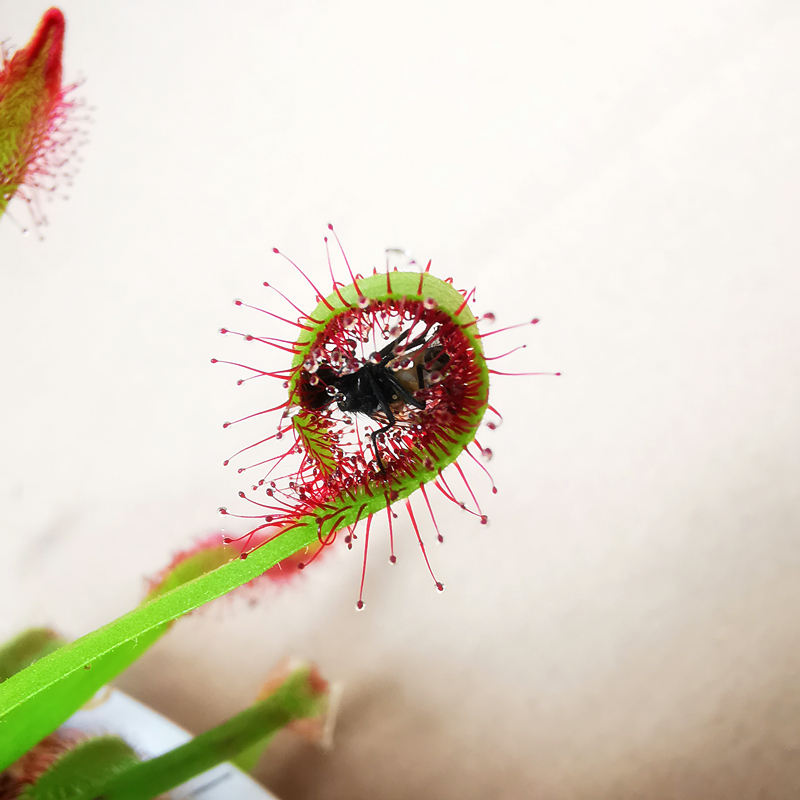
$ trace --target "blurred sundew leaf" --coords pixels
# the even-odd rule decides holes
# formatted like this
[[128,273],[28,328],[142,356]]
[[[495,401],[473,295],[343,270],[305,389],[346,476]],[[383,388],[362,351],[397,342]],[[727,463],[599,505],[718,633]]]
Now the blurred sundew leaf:
[[[23,796],[23,800],[50,800],[55,797],[77,800],[140,800],[165,792],[253,747],[257,743],[263,744],[279,730],[294,720],[324,713],[326,702],[326,684],[313,667],[305,666],[294,671],[273,694],[227,721],[172,751],[145,761],[139,761],[118,750],[99,771],[96,763],[89,763],[92,772],[82,776],[71,769],[72,764],[66,764],[67,769],[58,769],[69,756],[56,763],[42,779]],[[50,781],[45,783],[44,778],[50,776]]]
[[[311,679],[317,681],[319,692],[325,691],[325,703],[321,703],[317,713],[293,720],[287,727],[307,740],[315,743],[324,748],[330,746],[334,721],[341,692],[341,686],[328,684],[320,679],[312,666]],[[291,658],[285,658],[271,670],[257,697],[257,703],[266,700],[280,690],[286,682],[297,670],[306,665]],[[268,731],[266,736],[247,747],[231,760],[239,769],[250,773],[257,765],[271,741],[275,731]]]
[[36,661],[60,648],[65,642],[53,631],[46,628],[31,628],[19,634],[0,647],[0,682],[4,681],[13,675],[26,668]]
[[203,547],[195,552],[183,557],[161,575],[149,591],[143,602],[145,603],[154,598],[165,594],[173,589],[213,570],[237,558],[238,552],[230,546],[221,543],[217,545]]
[[264,738],[258,740],[248,747],[243,749],[237,756],[231,759],[232,763],[239,769],[248,773],[252,772],[258,764],[263,754],[270,743],[273,735],[272,734]]
[[58,800],[82,796],[132,765],[139,763],[139,758],[133,749],[118,736],[101,736],[80,743],[56,760],[54,764],[39,777],[35,784],[27,787],[20,797],[20,800]]
[[[76,133],[67,123],[79,102],[66,99],[76,85],[62,86],[62,56],[65,28],[65,18],[58,8],[51,8],[45,12],[28,44],[7,57],[0,58],[0,218],[14,194],[20,194],[33,209],[37,193],[54,191],[58,175],[68,176],[64,169],[68,158],[81,143],[73,141]],[[34,221],[39,224],[45,221],[43,216],[34,214]]]
[[153,598],[127,614],[42,658],[0,684],[0,770],[4,769],[57,727],[90,699],[96,691],[123,671],[140,656],[167,630],[169,622],[251,580],[269,568],[317,539],[317,524],[310,517],[307,523],[285,532],[250,554],[246,560],[236,559]]

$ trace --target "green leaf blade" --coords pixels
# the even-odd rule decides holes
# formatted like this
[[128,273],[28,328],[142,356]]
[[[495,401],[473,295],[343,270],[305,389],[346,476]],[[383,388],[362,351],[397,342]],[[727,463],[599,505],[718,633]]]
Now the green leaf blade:
[[57,727],[90,699],[94,693],[124,670],[167,630],[169,622],[247,582],[316,539],[317,529],[312,519],[308,524],[283,533],[242,560],[237,559],[155,598],[116,620],[63,647],[0,684],[0,769],[4,769]]

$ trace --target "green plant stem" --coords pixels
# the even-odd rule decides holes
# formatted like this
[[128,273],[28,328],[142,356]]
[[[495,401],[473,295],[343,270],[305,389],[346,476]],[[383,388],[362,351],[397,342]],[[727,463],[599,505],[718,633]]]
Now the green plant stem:
[[164,755],[132,765],[94,789],[74,796],[75,800],[140,800],[167,791],[223,762],[228,761],[254,744],[264,742],[291,721],[321,713],[324,707],[325,696],[313,688],[308,668],[301,668],[291,675],[274,694],[215,728]]
[[167,623],[247,582],[316,539],[318,527],[312,519],[306,524],[284,533],[249,555],[246,560],[237,559],[153,599],[101,628],[63,647],[0,684],[0,769],[4,769],[57,727],[93,696],[96,691],[126,668],[166,631]]

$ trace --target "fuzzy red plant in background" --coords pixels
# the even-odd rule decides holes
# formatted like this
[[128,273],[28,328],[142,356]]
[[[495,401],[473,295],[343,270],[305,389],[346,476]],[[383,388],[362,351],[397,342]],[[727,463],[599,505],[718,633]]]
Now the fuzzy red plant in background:
[[50,8],[43,16],[29,43],[9,56],[3,50],[0,74],[0,217],[15,196],[27,203],[34,225],[44,224],[46,220],[40,206],[39,193],[54,194],[59,179],[70,180],[73,175],[66,171],[67,159],[75,154],[77,129],[68,125],[79,102],[67,98],[77,84],[63,86],[62,81],[62,56],[65,28],[64,16],[58,8]]

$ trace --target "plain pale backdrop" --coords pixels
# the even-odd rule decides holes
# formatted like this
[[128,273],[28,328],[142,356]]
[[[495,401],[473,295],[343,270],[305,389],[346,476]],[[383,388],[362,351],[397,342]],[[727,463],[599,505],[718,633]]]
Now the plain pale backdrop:
[[[262,435],[259,425],[222,430],[221,421],[264,408],[276,389],[209,362],[210,357],[257,360],[259,351],[216,334],[221,325],[268,331],[230,301],[278,304],[260,284],[267,279],[308,307],[311,290],[270,252],[277,245],[324,284],[326,224],[334,222],[351,261],[362,272],[383,264],[385,247],[401,247],[462,287],[477,286],[476,310],[493,311],[502,325],[540,316],[540,326],[492,338],[495,353],[526,341],[529,347],[503,362],[511,370],[562,370],[563,378],[497,378],[491,399],[506,418],[498,431],[482,433],[498,495],[477,475],[473,482],[492,523],[484,528],[452,506],[438,512],[446,544],[428,549],[445,593],[436,593],[407,523],[398,521],[398,565],[391,567],[383,527],[374,529],[364,613],[355,612],[361,553],[340,545],[286,588],[223,600],[181,622],[117,684],[193,731],[201,731],[249,704],[268,668],[286,654],[309,657],[346,686],[334,751],[326,754],[284,735],[258,768],[260,778],[284,800],[339,798],[615,798],[796,798],[800,792],[800,236],[800,7],[790,0],[735,2],[410,2],[110,3],[67,0],[66,79],[87,78],[79,92],[93,108],[81,170],[66,200],[49,203],[44,242],[4,219],[0,225],[0,331],[3,342],[0,509],[0,635],[42,623],[76,638],[133,607],[144,584],[176,551],[220,527],[216,507],[231,504],[243,480],[221,460]],[[46,5],[0,0],[0,37],[24,45]]]

